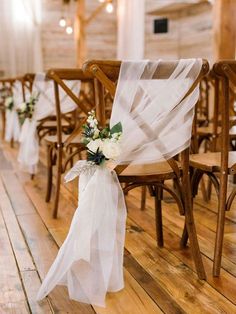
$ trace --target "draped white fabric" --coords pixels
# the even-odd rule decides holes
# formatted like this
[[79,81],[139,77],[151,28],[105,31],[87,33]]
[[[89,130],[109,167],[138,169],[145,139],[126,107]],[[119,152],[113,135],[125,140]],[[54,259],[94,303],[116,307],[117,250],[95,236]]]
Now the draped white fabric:
[[117,57],[120,61],[122,59],[131,60],[139,60],[143,58],[144,54],[144,40],[145,18],[145,0],[118,0],[117,7],[118,29]]
[[[37,167],[39,156],[39,142],[37,132],[37,126],[38,122],[42,119],[56,114],[55,104],[54,99],[54,88],[53,81],[45,79],[45,74],[39,72],[34,79],[32,94],[39,93],[39,98],[36,103],[34,112],[33,117],[31,120],[27,118],[23,123],[19,141],[20,145],[18,159],[22,169],[29,172],[29,173],[34,174],[37,172]],[[59,91],[61,110],[62,113],[67,113],[72,111],[76,109],[77,105],[73,102],[65,92],[65,91],[60,88]],[[81,83],[80,81],[65,81],[65,84],[77,95],[79,95]]]
[[6,110],[6,119],[5,136],[5,140],[9,142],[13,139],[14,141],[18,141],[19,140],[20,132],[20,125],[18,115],[16,110],[18,105],[23,102],[22,91],[22,87],[21,82],[17,81],[13,85],[12,89],[13,95],[14,107],[10,110]]
[[22,75],[28,72],[35,72],[42,71],[42,58],[41,35],[41,0],[0,0],[0,19],[1,23],[0,32],[1,45],[0,54],[0,68],[3,69],[6,74],[11,76]]
[[[104,306],[106,293],[117,291],[123,288],[123,272],[122,268],[125,231],[126,211],[124,197],[116,173],[107,162],[107,166],[92,166],[90,172],[85,166],[87,162],[79,161],[66,176],[67,182],[80,174],[79,204],[74,216],[69,233],[54,262],[42,284],[37,297],[40,301],[58,284],[67,285],[70,298],[95,305]],[[190,144],[191,131],[194,108],[200,93],[197,86],[189,96],[184,99],[186,94],[199,74],[201,68],[202,60],[190,59],[173,63],[173,68],[170,72],[169,77],[164,80],[157,80],[162,61],[151,62],[147,61],[135,62],[122,62],[117,89],[110,122],[111,127],[120,121],[123,127],[122,144],[122,153],[116,163],[120,164],[130,162],[134,164],[141,163],[157,162],[172,157]]]

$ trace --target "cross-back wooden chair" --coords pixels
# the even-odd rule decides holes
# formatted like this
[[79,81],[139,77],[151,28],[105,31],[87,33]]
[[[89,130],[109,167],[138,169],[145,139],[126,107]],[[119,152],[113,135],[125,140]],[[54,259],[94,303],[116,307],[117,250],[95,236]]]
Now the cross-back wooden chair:
[[[209,92],[211,89],[210,97],[208,94],[208,102],[211,95],[211,104],[213,107],[213,111],[212,118],[209,118],[209,122],[199,127],[198,124],[197,116],[195,116],[194,124],[195,128],[194,137],[194,148],[192,153],[207,152],[216,152],[220,150],[219,144],[221,136],[222,128],[222,105],[223,101],[222,88],[222,83],[216,75],[212,69],[207,77],[209,89]],[[229,118],[230,128],[229,133],[231,150],[236,150],[236,128],[235,123],[236,115],[233,115],[232,104],[232,94],[234,86],[230,83],[230,114]],[[204,200],[208,202],[211,197],[211,192],[212,182],[209,180],[207,188],[204,192],[202,188],[203,196]],[[233,177],[235,184],[236,178],[236,174]]]
[[210,83],[211,79],[210,78],[210,74],[209,74],[201,79],[199,87],[200,87],[200,92],[199,101],[196,107],[196,111],[197,125],[200,126],[206,126],[208,125],[210,121],[209,102]]
[[215,116],[216,108],[214,105],[213,116],[214,117],[210,117],[210,105],[213,105],[212,100],[213,102],[213,93],[215,86],[215,80],[213,72],[211,72],[205,77],[204,77],[200,83],[200,98],[198,103],[196,107],[196,112],[195,116],[194,125],[196,127],[196,131],[194,135],[196,135],[196,139],[195,143],[194,152],[197,153],[201,147],[202,144],[204,144],[204,151],[211,149],[211,144],[214,137]]
[[[181,154],[181,162],[176,162],[176,160],[172,159],[160,163],[145,165],[132,165],[119,166],[115,169],[121,183],[125,183],[124,192],[128,191],[136,187],[143,186],[149,186],[151,189],[155,198],[156,227],[157,239],[157,243],[159,247],[163,247],[162,212],[161,201],[164,190],[171,194],[177,203],[179,208],[180,214],[185,215],[185,219],[190,238],[190,244],[197,272],[200,279],[205,279],[206,277],[198,243],[192,210],[190,185],[189,178],[189,149],[185,149]],[[86,73],[90,73],[95,77],[96,111],[97,118],[103,127],[106,122],[104,99],[104,90],[108,90],[114,98],[116,88],[116,84],[119,74],[121,61],[88,61],[83,68]],[[158,72],[155,79],[165,79],[175,66],[175,62],[162,62]],[[189,91],[186,96],[194,89],[201,79],[208,71],[208,63],[204,62],[199,76]],[[175,184],[173,189],[165,183],[166,180],[174,180]]]
[[[228,197],[227,194],[227,181],[229,175],[236,173],[236,151],[230,151],[230,143],[231,139],[230,130],[231,125],[230,120],[230,84],[236,85],[236,61],[221,61],[213,65],[213,69],[215,76],[215,106],[219,107],[219,99],[221,99],[221,119],[220,117],[221,131],[219,136],[219,151],[214,150],[210,152],[194,154],[190,156],[190,165],[194,170],[192,181],[193,198],[197,193],[198,185],[204,173],[211,179],[216,191],[218,198],[218,215],[217,222],[213,269],[213,276],[219,276],[220,272],[222,252],[224,231],[225,215],[225,211],[229,211],[236,194],[236,189],[233,190]],[[185,245],[189,236],[185,228],[182,239],[182,244]],[[216,148],[216,141],[213,147]]]
[[[221,130],[219,122],[219,108],[218,89],[219,91],[218,81],[213,71],[210,71],[207,76],[202,79],[200,83],[200,95],[198,103],[195,109],[195,114],[193,124],[193,130],[191,148],[191,153],[196,154],[200,152],[215,151],[216,149],[216,144]],[[212,184],[210,180],[205,181],[204,179],[200,181],[202,194],[204,201],[209,202],[211,196],[211,192]],[[213,108],[212,116],[210,116],[210,106],[214,107]]]
[[[196,135],[198,140],[197,143],[198,147],[195,149],[195,153],[197,153],[203,142],[205,144],[204,147],[205,152],[210,151],[216,151],[217,138],[221,135],[221,106],[222,102],[221,89],[222,88],[221,83],[217,77],[213,70],[212,70],[207,77],[208,87],[208,91],[204,102],[208,103],[208,113],[209,111],[209,106],[213,105],[213,113],[211,119],[208,114],[208,119],[203,124],[199,126],[198,117],[198,113],[195,118],[196,128]],[[236,138],[236,132],[235,121],[236,117],[231,107],[230,118],[230,138],[232,147],[233,149],[233,143]],[[232,86],[230,89],[230,96],[233,92]],[[212,93],[209,93],[211,89]],[[200,108],[201,106],[201,100],[200,102]],[[210,103],[209,99],[211,100],[211,104]]]
[[[56,135],[46,135],[44,139],[47,146],[47,170],[48,174],[47,185],[46,202],[49,202],[51,197],[53,174],[53,166],[56,166],[56,185],[54,202],[53,207],[53,218],[57,217],[59,198],[61,180],[61,176],[65,171],[68,164],[72,161],[75,156],[80,156],[80,152],[84,150],[84,145],[81,144],[81,140],[82,126],[85,122],[89,111],[94,108],[94,92],[93,79],[91,75],[85,75],[81,69],[52,69],[47,72],[47,77],[53,80],[54,84],[54,88],[56,111],[56,120],[57,126],[56,131]],[[75,127],[71,134],[63,134],[62,123],[62,116],[59,92],[59,88],[63,89],[70,99],[78,106],[78,110]],[[66,84],[66,80],[75,81],[81,81],[81,91],[80,95],[76,95]]]
[[[39,140],[40,143],[42,140],[47,134],[54,135],[56,134],[57,126],[56,117],[55,115],[51,115],[42,119],[38,122],[37,129],[38,136]],[[26,95],[27,91],[30,93],[32,93],[35,80],[36,74],[30,73],[24,75],[23,85],[24,95]],[[67,134],[71,133],[74,128],[74,125],[75,119],[72,119],[70,113],[68,115],[64,114],[62,114],[62,129],[65,134],[67,133]],[[39,93],[44,93],[46,98],[50,97],[51,96],[47,96],[43,90],[39,90],[37,89],[41,86],[36,86],[36,88]],[[50,101],[54,103],[54,99],[47,99]],[[25,96],[23,97],[26,98]]]

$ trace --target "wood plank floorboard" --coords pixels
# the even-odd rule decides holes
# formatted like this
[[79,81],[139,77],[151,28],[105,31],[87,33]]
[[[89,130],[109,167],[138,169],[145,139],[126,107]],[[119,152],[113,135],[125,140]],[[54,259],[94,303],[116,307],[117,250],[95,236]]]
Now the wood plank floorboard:
[[[38,289],[66,236],[77,204],[77,182],[62,185],[59,212],[59,218],[56,220],[51,218],[52,203],[45,203],[46,177],[46,165],[44,148],[41,149],[39,171],[34,180],[30,180],[29,175],[21,171],[17,162],[17,148],[10,148],[6,143],[0,143],[0,150],[0,247],[4,247],[2,263],[0,257],[0,270],[5,275],[0,277],[0,313],[81,313],[118,314],[187,313],[192,314],[199,313],[221,313],[236,314],[236,203],[232,206],[231,211],[227,214],[225,239],[223,253],[221,277],[217,278],[212,278],[212,261],[214,249],[217,203],[215,192],[209,204],[202,200],[200,191],[194,203],[194,209],[200,246],[207,275],[207,281],[198,281],[189,248],[183,250],[178,247],[184,221],[178,212],[176,205],[165,196],[167,201],[163,203],[163,217],[165,246],[161,249],[157,248],[155,236],[154,203],[152,198],[148,197],[145,210],[140,212],[140,189],[133,190],[127,195],[128,214],[124,261],[125,288],[120,292],[107,294],[107,308],[94,307],[69,300],[66,288],[58,286],[43,302],[37,303],[35,299]],[[11,267],[4,265],[8,260]],[[6,294],[6,289],[12,292]]]

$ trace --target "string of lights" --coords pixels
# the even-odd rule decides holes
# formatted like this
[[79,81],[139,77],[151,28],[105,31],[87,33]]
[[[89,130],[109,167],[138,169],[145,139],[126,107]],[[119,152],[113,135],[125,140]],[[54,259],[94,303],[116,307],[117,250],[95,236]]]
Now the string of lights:
[[[70,1],[68,0],[63,0],[63,10],[61,17],[59,21],[59,25],[61,28],[65,28],[65,32],[69,35],[71,35],[73,32],[74,31],[71,19],[68,16],[68,6],[70,5]],[[106,12],[110,14],[113,13],[114,9],[113,3],[112,0],[97,0],[102,4],[104,4],[106,1],[106,5],[105,8]]]

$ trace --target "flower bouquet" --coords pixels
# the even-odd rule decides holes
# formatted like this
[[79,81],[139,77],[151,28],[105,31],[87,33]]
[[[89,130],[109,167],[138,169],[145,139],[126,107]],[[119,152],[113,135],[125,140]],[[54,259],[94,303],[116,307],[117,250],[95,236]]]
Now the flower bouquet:
[[102,165],[105,161],[110,160],[115,160],[119,156],[121,151],[120,142],[122,135],[122,126],[120,122],[115,125],[111,128],[108,126],[102,129],[98,128],[98,122],[95,116],[95,111],[91,111],[88,116],[87,123],[83,127],[84,131],[83,132],[83,142],[86,146],[87,152],[87,161],[92,164],[97,165]]
[[5,109],[11,111],[13,110],[14,105],[14,101],[12,96],[8,96],[5,100],[4,103]]
[[39,93],[37,92],[38,93],[33,93],[30,97],[28,101],[22,103],[18,106],[17,110],[19,118],[21,124],[23,124],[26,118],[27,118],[30,120],[32,119],[35,107],[36,102],[37,102],[39,97]]

